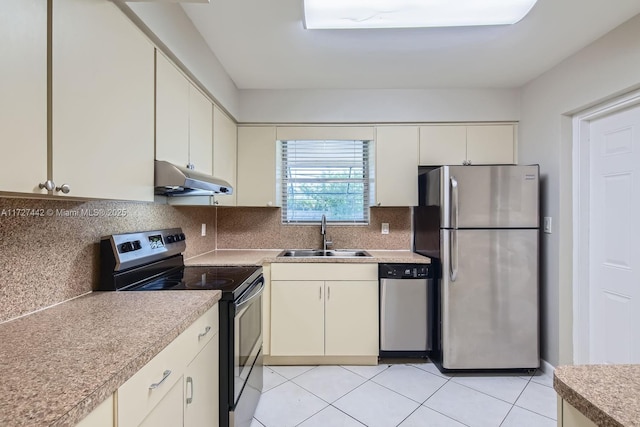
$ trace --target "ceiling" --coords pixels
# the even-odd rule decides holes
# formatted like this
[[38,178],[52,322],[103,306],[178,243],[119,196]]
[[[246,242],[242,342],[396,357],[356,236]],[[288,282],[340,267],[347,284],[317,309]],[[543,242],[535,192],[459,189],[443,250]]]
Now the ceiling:
[[412,89],[435,88],[515,88],[524,84],[640,12],[640,0],[540,0],[523,20],[511,26],[411,29],[305,30],[303,26],[303,0],[210,0],[210,4],[182,4],[183,8],[239,89]]

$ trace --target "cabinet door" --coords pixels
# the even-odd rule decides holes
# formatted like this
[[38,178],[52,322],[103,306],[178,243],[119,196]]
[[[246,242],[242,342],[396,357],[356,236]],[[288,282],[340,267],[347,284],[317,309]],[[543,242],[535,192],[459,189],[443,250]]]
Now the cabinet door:
[[379,350],[378,317],[378,281],[373,281],[325,281],[326,291],[325,316],[325,355],[330,356],[354,356],[377,355]]
[[271,356],[317,356],[324,355],[324,281],[272,281],[271,286]]
[[112,394],[107,399],[98,406],[90,413],[78,423],[75,427],[114,427],[114,399]]
[[261,126],[251,127],[239,126],[238,132],[237,206],[280,206],[280,201],[277,196],[277,187],[276,165],[277,151],[276,130],[275,126]]
[[47,0],[1,0],[0,7],[0,54],[3,64],[0,68],[0,148],[4,157],[0,171],[0,191],[47,194],[38,188],[38,184],[44,182],[47,178]]
[[189,161],[194,167],[196,171],[202,172],[211,175],[213,172],[213,104],[197,89],[193,85],[189,85]]
[[376,177],[375,185],[377,206],[416,206],[418,199],[418,139],[419,131],[417,126],[381,126],[376,128]]
[[112,199],[153,200],[154,83],[154,48],[146,37],[110,0],[57,0],[53,2],[52,105],[53,118],[52,129],[52,152],[53,179],[57,185],[68,184],[71,189],[68,196]]
[[431,125],[431,126],[420,126],[420,159],[419,164],[428,166],[437,165],[462,165],[467,158],[466,149],[466,126],[458,125]]
[[188,366],[185,373],[185,386],[184,427],[209,427],[215,423],[219,418],[219,335],[215,335],[206,345]]
[[139,427],[174,427],[184,425],[183,400],[183,381],[178,381],[172,386],[170,390],[148,414],[139,425]]
[[215,105],[214,110],[213,121],[214,125],[213,150],[213,172],[214,176],[225,180],[233,187],[234,191],[232,195],[216,196],[216,204],[224,206],[236,206],[236,169],[237,147],[237,125],[221,110]]
[[476,126],[467,126],[467,159],[472,165],[487,164],[514,164],[514,125],[478,125]]
[[157,160],[164,160],[185,167],[189,162],[189,90],[190,84],[187,80],[173,64],[158,51],[156,57],[156,138],[155,155]]

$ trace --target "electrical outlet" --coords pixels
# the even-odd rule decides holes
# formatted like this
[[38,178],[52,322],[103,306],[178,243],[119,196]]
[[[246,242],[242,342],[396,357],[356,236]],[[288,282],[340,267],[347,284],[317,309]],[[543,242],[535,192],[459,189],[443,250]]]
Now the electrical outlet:
[[201,232],[201,236],[206,236],[206,224],[204,223],[202,223]]
[[543,229],[544,233],[551,234],[552,232],[552,218],[550,217],[544,217],[543,224]]
[[389,234],[389,223],[382,223],[381,230],[381,234]]

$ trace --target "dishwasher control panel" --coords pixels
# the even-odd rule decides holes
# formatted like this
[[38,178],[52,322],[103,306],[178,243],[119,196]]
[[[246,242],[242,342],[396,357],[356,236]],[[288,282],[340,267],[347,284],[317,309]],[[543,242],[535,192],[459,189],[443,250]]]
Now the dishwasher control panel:
[[379,278],[385,278],[408,279],[416,278],[420,279],[427,278],[433,278],[433,266],[426,264],[379,264]]

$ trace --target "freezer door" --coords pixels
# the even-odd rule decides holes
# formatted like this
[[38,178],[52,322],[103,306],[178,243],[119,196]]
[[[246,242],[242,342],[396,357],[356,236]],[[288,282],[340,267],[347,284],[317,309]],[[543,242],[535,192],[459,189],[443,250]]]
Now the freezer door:
[[448,166],[441,168],[440,185],[443,228],[539,228],[538,202],[539,198],[539,179],[538,166],[498,165],[500,166]]
[[535,368],[539,366],[538,271],[538,230],[517,230],[442,230],[441,237],[445,255],[442,260],[441,300],[442,326],[442,364],[445,369],[488,369]]

